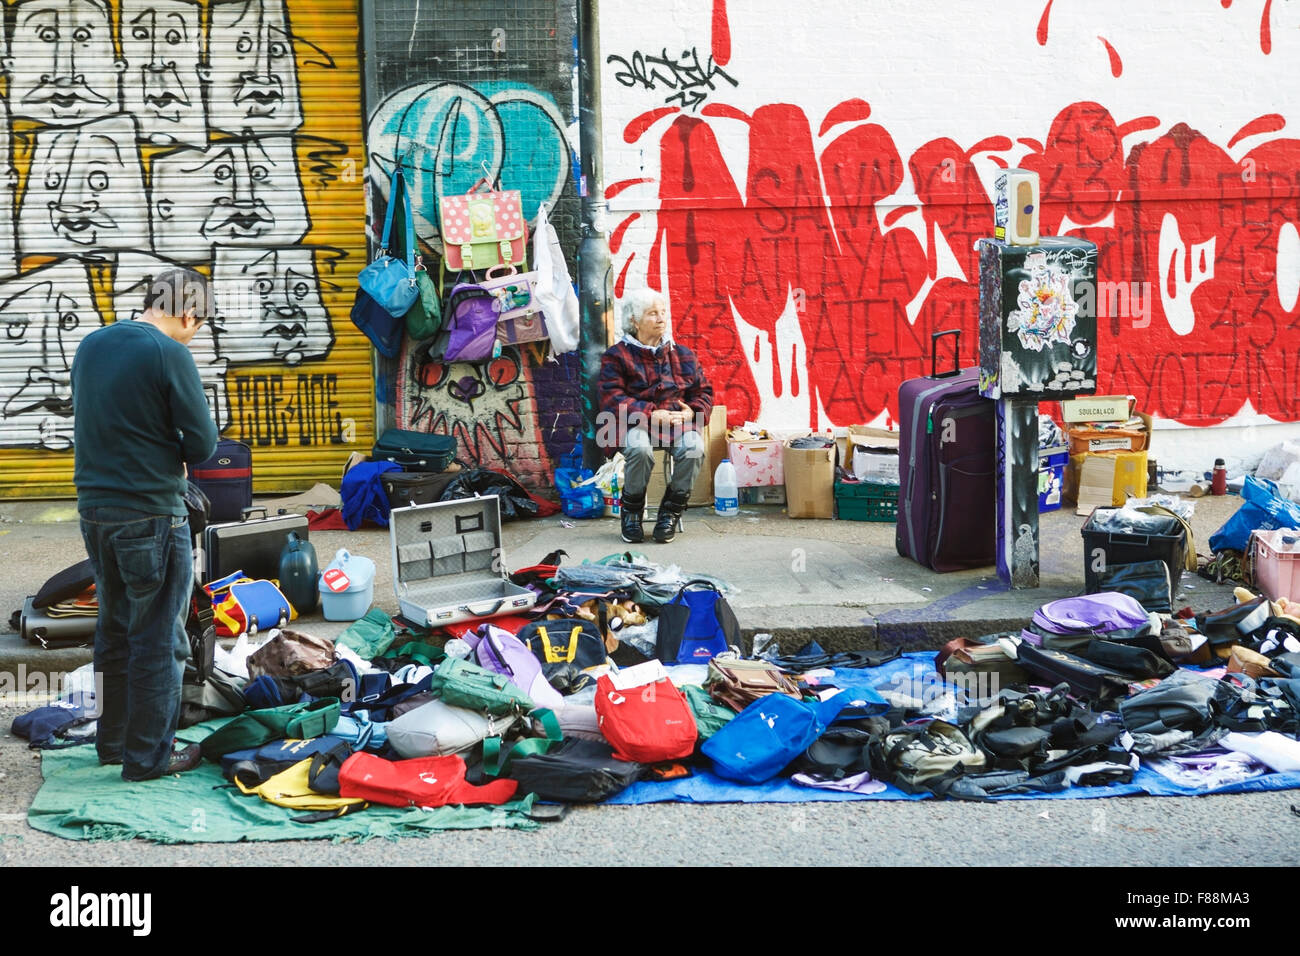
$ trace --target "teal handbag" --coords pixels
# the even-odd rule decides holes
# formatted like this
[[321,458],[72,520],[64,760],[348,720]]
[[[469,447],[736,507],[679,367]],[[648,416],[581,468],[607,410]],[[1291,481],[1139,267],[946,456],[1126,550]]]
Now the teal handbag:
[[[420,295],[415,266],[416,247],[412,212],[400,165],[394,170],[390,183],[389,197],[379,255],[358,274],[358,282],[361,288],[392,317],[402,319]],[[405,229],[405,261],[388,255],[395,211],[400,201]]]

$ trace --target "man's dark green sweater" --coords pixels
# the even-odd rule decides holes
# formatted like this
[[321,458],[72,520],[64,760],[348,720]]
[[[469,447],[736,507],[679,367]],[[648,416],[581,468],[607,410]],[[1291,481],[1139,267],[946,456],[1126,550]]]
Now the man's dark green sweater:
[[146,321],[119,321],[88,334],[77,350],[71,371],[75,425],[75,481],[80,509],[96,506],[117,506],[157,515],[187,515],[182,495],[187,484],[183,464],[202,462],[214,453],[218,436],[189,347],[171,338]]

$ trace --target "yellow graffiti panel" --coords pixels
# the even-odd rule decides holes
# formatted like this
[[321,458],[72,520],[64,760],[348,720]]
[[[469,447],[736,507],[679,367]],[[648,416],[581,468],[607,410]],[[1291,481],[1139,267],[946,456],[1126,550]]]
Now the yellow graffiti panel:
[[299,490],[319,481],[336,482],[350,451],[368,449],[374,434],[373,372],[369,343],[348,320],[357,278],[366,256],[358,7],[353,0],[19,0],[6,5],[0,151],[0,498],[73,496],[74,427],[69,372],[79,341],[101,324],[138,318],[149,277],[172,265],[186,265],[212,277],[218,313],[190,346],[222,436],[244,441],[252,447],[256,491]]

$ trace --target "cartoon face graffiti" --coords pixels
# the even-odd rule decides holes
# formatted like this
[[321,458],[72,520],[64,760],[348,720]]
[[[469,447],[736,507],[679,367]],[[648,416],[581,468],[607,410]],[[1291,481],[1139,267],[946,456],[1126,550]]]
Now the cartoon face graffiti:
[[290,365],[327,354],[334,339],[328,315],[321,300],[320,285],[311,248],[245,249],[234,247],[216,247],[213,276],[217,297],[217,349],[221,356],[235,362],[275,361]]
[[154,159],[152,188],[156,248],[170,257],[192,260],[207,259],[214,244],[264,246],[269,242],[280,244],[296,242],[304,237],[310,225],[291,137],[266,137],[215,144],[205,151],[184,149]]
[[210,7],[208,38],[209,63],[221,65],[210,91],[209,117],[212,128],[233,133],[249,130],[255,133],[295,131],[303,122],[298,85],[293,37],[284,0],[215,0]]
[[456,436],[460,447],[471,460],[487,466],[509,469],[513,445],[537,440],[525,434],[525,406],[530,403],[523,366],[517,349],[507,347],[498,358],[486,363],[432,362],[417,370],[419,378],[404,385],[399,400],[402,427]]
[[142,139],[161,144],[179,142],[197,145],[207,141],[199,69],[201,55],[200,6],[192,0],[122,0],[120,22],[122,53],[128,66],[122,82],[126,108],[136,116]]
[[119,76],[126,64],[114,56],[110,10],[105,0],[20,0],[8,15],[11,27],[9,56],[3,62],[9,77],[9,101],[15,116],[34,119],[52,125],[75,125],[120,111]]
[[91,250],[150,248],[147,203],[139,155],[135,145],[135,126],[130,116],[117,115],[73,129],[49,129],[38,133],[29,177],[18,213],[18,238],[22,253],[82,255]]
[[61,262],[0,283],[0,337],[4,351],[4,374],[0,374],[0,446],[35,447],[62,450],[72,446],[74,430],[70,370],[77,346],[83,338],[101,324],[94,302],[85,268],[73,262]]

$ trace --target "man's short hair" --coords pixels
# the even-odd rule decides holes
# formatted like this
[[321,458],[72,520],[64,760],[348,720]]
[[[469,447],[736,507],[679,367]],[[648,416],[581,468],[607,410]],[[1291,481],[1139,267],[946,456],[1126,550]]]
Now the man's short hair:
[[144,310],[154,309],[173,317],[181,317],[192,309],[197,319],[204,320],[211,318],[212,290],[209,280],[201,274],[191,269],[176,267],[148,279]]

